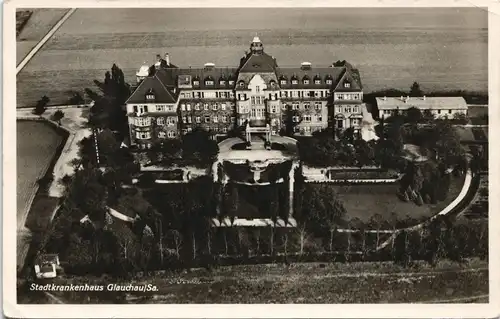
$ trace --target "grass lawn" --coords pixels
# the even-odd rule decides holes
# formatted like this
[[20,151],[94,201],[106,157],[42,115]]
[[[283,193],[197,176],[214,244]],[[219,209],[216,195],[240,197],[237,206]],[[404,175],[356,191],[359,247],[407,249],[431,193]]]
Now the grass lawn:
[[[118,282],[118,284],[153,284],[158,288],[158,292],[115,294],[116,299],[126,303],[317,303],[388,303],[452,301],[456,299],[463,303],[466,298],[488,294],[488,277],[487,262],[472,260],[462,265],[441,261],[434,269],[423,263],[417,263],[415,268],[406,269],[390,263],[330,263],[324,264],[314,263],[292,264],[288,267],[280,264],[274,264],[222,267],[210,271],[203,269],[196,269],[190,272],[174,273]],[[69,292],[52,292],[59,298],[68,303],[109,303],[113,293]],[[68,279],[60,278],[54,280],[58,284],[108,284],[116,281],[109,279],[86,277]],[[34,302],[27,292],[25,297],[28,302]]]
[[63,137],[56,132],[51,126],[45,123],[36,121],[17,121],[17,179],[16,183],[17,187],[17,207],[18,229],[29,209],[29,205],[35,193],[38,179],[44,176],[51,163],[59,145],[63,142]]
[[[392,220],[393,211],[399,218],[403,219],[407,216],[418,220],[428,218],[434,215],[444,208],[456,198],[460,192],[464,182],[465,176],[459,177],[453,177],[449,193],[447,199],[434,205],[426,204],[419,206],[412,202],[403,202],[396,195],[399,188],[399,183],[371,185],[330,185],[332,192],[337,194],[347,211],[346,220],[358,218],[367,223],[375,214],[380,214],[385,220]],[[314,184],[308,184],[309,187]]]

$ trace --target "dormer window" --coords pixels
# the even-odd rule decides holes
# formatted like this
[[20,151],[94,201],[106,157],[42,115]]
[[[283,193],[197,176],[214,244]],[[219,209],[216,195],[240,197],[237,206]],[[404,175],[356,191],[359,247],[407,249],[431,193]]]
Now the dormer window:
[[321,84],[321,80],[319,79],[315,79],[314,83],[317,85]]
[[205,80],[205,85],[209,86],[213,86],[214,85],[214,81],[212,80]]
[[146,95],[146,99],[149,100],[154,100],[155,97],[153,93],[149,93]]
[[234,81],[233,80],[229,80],[228,84],[230,85],[234,85]]
[[193,82],[193,86],[199,86],[199,80],[194,80]]
[[284,79],[283,78],[280,82],[281,85],[286,85],[287,83],[288,82]]
[[274,80],[272,80],[270,81],[270,85],[273,89],[274,88],[276,84]]
[[309,83],[309,79],[304,79],[303,82],[303,84],[308,85]]
[[219,83],[222,87],[223,86],[226,84],[226,81],[224,80],[220,80]]
[[334,82],[330,79],[327,79],[326,82],[326,84],[330,85]]
[[292,83],[293,85],[297,85],[298,84],[298,80],[296,79],[292,79]]
[[345,82],[344,84],[344,88],[350,88],[350,83],[349,82]]
[[240,81],[239,84],[240,87],[244,87],[245,84],[244,81]]

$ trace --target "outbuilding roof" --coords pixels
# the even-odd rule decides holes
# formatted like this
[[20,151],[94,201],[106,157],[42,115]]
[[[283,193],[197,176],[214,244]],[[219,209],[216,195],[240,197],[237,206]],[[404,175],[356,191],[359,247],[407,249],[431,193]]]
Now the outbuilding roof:
[[379,110],[392,110],[396,109],[405,110],[412,108],[424,109],[441,110],[445,109],[446,110],[452,109],[453,110],[467,110],[468,108],[466,101],[463,97],[377,97],[376,99],[377,105]]

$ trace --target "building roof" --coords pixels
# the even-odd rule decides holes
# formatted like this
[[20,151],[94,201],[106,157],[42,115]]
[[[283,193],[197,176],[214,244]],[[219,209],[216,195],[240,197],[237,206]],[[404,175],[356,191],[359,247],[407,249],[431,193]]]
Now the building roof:
[[274,72],[277,67],[277,63],[275,58],[271,56],[264,52],[256,53],[250,52],[244,57],[240,60],[240,64],[239,71],[243,73],[246,72]]
[[[329,89],[333,88],[338,92],[345,92],[360,91],[362,87],[359,71],[346,61],[337,61],[329,67],[315,67],[309,63],[304,63],[299,66],[291,68],[279,68],[275,58],[265,53],[261,41],[256,37],[252,43],[250,50],[241,60],[238,68],[228,67],[217,67],[211,63],[202,68],[179,68],[172,64],[167,66],[165,60],[159,58],[159,70],[153,65],[150,69],[150,75],[142,81],[126,103],[146,103],[146,94],[150,89],[155,93],[157,103],[174,103],[177,96],[175,88],[189,88],[205,90],[214,89],[247,89],[250,81],[258,73],[269,87],[271,80],[276,82],[275,89]],[[192,86],[194,80],[198,80],[200,85]],[[292,84],[292,79],[298,79],[298,84]],[[213,84],[206,85],[206,80],[212,80]],[[230,80],[236,81],[232,85],[228,85]],[[286,80],[286,84],[280,84],[282,79]],[[327,84],[326,80],[332,80],[332,84]],[[351,84],[347,87],[343,84],[347,82]],[[243,86],[239,85],[240,81],[244,82]],[[221,80],[226,80],[222,85]],[[315,83],[319,79],[321,83]]]
[[172,90],[166,87],[172,87],[172,79],[164,72],[156,72],[154,76],[147,77],[142,81],[126,102],[126,104],[135,103],[146,103],[146,93],[151,92],[155,95],[154,103],[175,103],[177,99],[176,94]]
[[[232,89],[235,85],[229,86],[228,81],[231,80],[236,80],[236,73],[237,69],[228,67],[208,67],[203,68],[188,68],[170,69],[168,70],[171,74],[172,77],[176,79],[177,85],[190,85],[196,78],[199,82],[199,86],[195,86],[194,88],[199,89]],[[205,82],[208,78],[214,81],[214,85],[207,86]],[[221,86],[220,81],[222,79],[226,80],[225,84]]]
[[437,110],[444,109],[467,110],[467,103],[463,97],[402,97],[377,97],[376,100],[379,110],[391,110],[398,109],[404,110],[412,108],[425,109],[433,109]]

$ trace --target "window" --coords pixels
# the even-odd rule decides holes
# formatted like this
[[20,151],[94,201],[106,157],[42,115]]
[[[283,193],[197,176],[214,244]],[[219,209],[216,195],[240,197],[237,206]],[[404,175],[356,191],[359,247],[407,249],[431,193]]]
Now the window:
[[304,122],[310,122],[311,120],[311,115],[304,115],[303,118]]
[[174,111],[174,106],[172,105],[168,105],[170,106],[167,106],[168,111]]
[[200,110],[200,103],[196,103],[194,107],[195,110]]
[[321,91],[314,91],[314,97],[318,98],[321,97]]
[[186,110],[186,105],[185,104],[181,104],[181,110],[184,111]]
[[286,111],[286,110],[288,106],[288,105],[283,104],[282,106],[282,110],[285,111]]
[[315,108],[316,110],[320,110],[322,106],[322,103],[316,102],[315,104]]
[[151,125],[151,119],[147,117],[138,117],[140,118],[135,118],[135,125],[138,126],[147,126]]
[[299,91],[291,91],[291,96],[294,98],[298,98],[299,96]]
[[287,81],[283,79],[280,81],[281,86],[282,85],[286,85],[287,83]]
[[277,106],[276,105],[272,105],[271,108],[271,113],[277,113]]
[[208,103],[205,103],[204,106],[204,110],[207,111],[209,110],[209,106]]
[[359,119],[352,119],[352,124],[354,125],[358,125],[359,121]]
[[159,111],[164,111],[164,109],[165,109],[163,105],[156,105],[156,111],[161,112]]
[[189,104],[186,105],[186,110],[189,111],[191,111],[191,105]]
[[187,117],[188,124],[189,122],[191,125],[192,121],[192,117],[188,116],[190,117]]
[[213,123],[218,123],[218,117],[217,116],[213,116],[212,119]]
[[226,123],[227,121],[227,116],[223,115],[222,117],[221,115],[221,121],[222,123]]
[[304,132],[306,133],[310,133],[311,132],[311,128],[309,126],[305,126],[307,127],[304,127]]
[[309,110],[310,108],[310,103],[304,103],[304,108],[305,110]]
[[349,82],[345,82],[344,84],[344,88],[350,88],[350,86],[351,86]]
[[317,122],[322,122],[322,116],[321,115],[317,115]]
[[212,109],[213,111],[217,111],[218,107],[217,103],[216,103],[212,105]]
[[224,111],[226,110],[226,105],[227,104],[223,103],[221,105],[221,110],[225,110]]
[[212,80],[206,80],[205,83],[205,85],[210,86],[214,85],[214,81]]
[[309,80],[308,79],[304,79],[303,82],[306,86],[307,85],[309,84]]
[[441,114],[441,110],[438,110],[437,113],[440,114]]
[[227,128],[225,127],[221,129],[223,130],[222,131],[223,133],[227,133]]
[[201,93],[199,92],[195,92],[194,95],[195,98],[200,98],[201,97]]
[[233,80],[229,80],[228,84],[229,82],[229,85],[234,85],[234,81]]
[[244,87],[245,84],[244,81],[240,81],[239,84],[240,87]]
[[171,116],[173,117],[168,117],[167,120],[167,124],[172,124],[172,125],[177,123],[178,119],[179,118],[175,117]]
[[196,116],[195,120],[197,124],[198,122],[198,124],[201,123],[201,117],[200,116]]
[[210,116],[206,115],[205,115],[205,119],[204,117],[205,123],[210,123]]
[[184,94],[185,98],[191,98],[192,95],[191,92],[187,92]]
[[199,86],[199,81],[198,80],[194,80],[193,83],[194,86]]
[[227,83],[226,82],[225,80],[220,80],[219,84],[223,86]]
[[260,93],[260,86],[257,86],[255,87],[256,93]]
[[451,109],[447,111],[449,112],[447,113],[452,114],[452,110]]
[[150,132],[138,132],[140,131],[136,132],[136,138],[139,139],[147,139],[151,138],[151,136]]
[[158,137],[161,138],[165,138],[166,134],[164,131],[160,131],[158,134]]
[[331,85],[333,83],[331,79],[327,79],[326,82],[327,85]]
[[384,114],[391,114],[391,110],[384,110]]
[[234,123],[236,119],[236,117],[231,117],[231,123]]
[[150,94],[150,93],[146,95],[146,99],[149,100],[154,100],[155,97],[154,94]]
[[157,125],[164,125],[165,123],[165,118],[161,117],[160,117],[158,118],[157,119]]
[[176,135],[177,134],[173,131],[168,131],[167,136],[170,138],[174,138]]
[[187,123],[187,116],[183,116],[182,119],[182,121],[183,123]]
[[315,82],[316,86],[317,85],[321,84],[321,80],[320,79],[316,79]]
[[298,123],[300,120],[299,116],[293,116],[292,121],[296,123]]
[[298,80],[292,80],[292,84],[295,85],[299,84],[298,83]]
[[293,103],[292,106],[292,110],[298,110],[299,108],[299,104],[297,103]]

